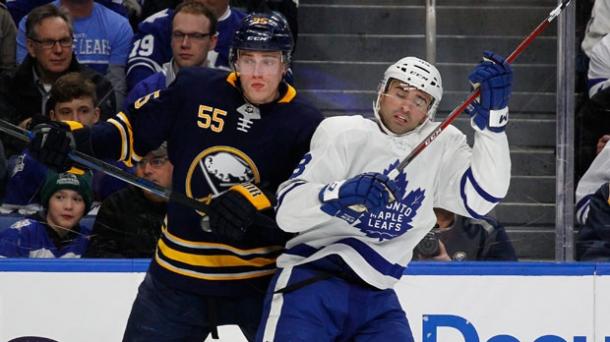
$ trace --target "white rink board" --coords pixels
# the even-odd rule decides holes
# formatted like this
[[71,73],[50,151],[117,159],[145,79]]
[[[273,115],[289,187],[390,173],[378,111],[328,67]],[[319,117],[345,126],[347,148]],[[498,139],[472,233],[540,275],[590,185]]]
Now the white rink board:
[[[597,264],[509,263],[478,264],[474,263],[423,263],[410,265],[406,276],[398,283],[396,290],[407,313],[416,341],[431,342],[515,342],[610,342],[610,304],[610,265]],[[46,261],[6,259],[0,261],[0,342],[23,336],[41,336],[64,342],[98,342],[120,341],[132,303],[147,266],[147,261],[102,261],[80,260],[67,262],[62,260]],[[239,342],[246,341],[235,326],[220,327],[221,342]],[[424,329],[428,332],[427,337],[421,336]]]

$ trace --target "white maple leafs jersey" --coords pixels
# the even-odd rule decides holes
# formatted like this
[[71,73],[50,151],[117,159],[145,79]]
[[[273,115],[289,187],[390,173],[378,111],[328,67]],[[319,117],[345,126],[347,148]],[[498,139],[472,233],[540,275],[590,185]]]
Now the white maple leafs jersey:
[[467,144],[465,135],[453,126],[449,126],[405,168],[395,181],[404,191],[403,195],[377,213],[365,213],[352,225],[341,219],[324,213],[320,208],[319,192],[327,184],[352,177],[365,172],[378,172],[387,174],[440,123],[428,121],[404,136],[394,137],[384,134],[375,121],[358,116],[325,118],[312,137],[311,148],[289,180],[283,183],[278,190],[277,224],[285,231],[299,233],[287,243],[287,250],[277,261],[278,267],[294,266],[316,260],[331,254],[338,254],[366,282],[380,289],[390,288],[401,277],[416,245],[437,222],[432,207],[441,207],[461,215],[478,218],[491,210],[506,194],[509,186],[511,162],[506,134],[475,128],[475,142],[472,148]]

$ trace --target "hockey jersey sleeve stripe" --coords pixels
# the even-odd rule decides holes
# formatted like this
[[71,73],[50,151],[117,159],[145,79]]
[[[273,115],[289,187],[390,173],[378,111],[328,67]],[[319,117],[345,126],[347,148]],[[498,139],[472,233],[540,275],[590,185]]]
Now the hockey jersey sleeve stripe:
[[113,118],[111,118],[106,121],[108,122],[115,126],[116,128],[119,132],[121,139],[121,153],[119,159],[120,160],[127,160],[128,151],[127,147],[128,145],[127,138],[127,134],[122,124]]
[[476,212],[471,208],[469,206],[467,202],[467,197],[465,193],[465,187],[467,179],[467,173],[464,173],[460,183],[460,195],[462,199],[465,208],[471,217],[479,219],[483,219],[484,215],[480,214]]
[[[369,246],[355,238],[347,238],[338,241],[332,244],[342,244],[350,247],[363,257],[367,262],[381,274],[392,277],[399,280],[404,271],[405,267],[401,265],[388,262],[386,259]],[[318,251],[316,248],[303,244],[292,247],[284,253],[296,255],[306,258],[312,255]]]
[[[468,179],[470,183],[474,188],[480,196],[489,202],[493,203],[497,203],[503,199],[504,198],[500,198],[493,196],[484,190],[478,183],[475,179],[471,168],[468,168],[465,173],[464,176]],[[465,181],[462,186],[463,188],[465,185]]]
[[158,251],[170,259],[186,264],[199,267],[199,266],[208,267],[227,267],[248,266],[261,267],[274,264],[276,258],[265,258],[259,257],[247,260],[236,256],[226,255],[202,255],[192,254],[176,250],[166,245],[161,238],[158,243]]
[[302,185],[306,184],[306,182],[302,180],[293,180],[293,181],[280,190],[277,201],[276,208],[277,208],[282,204],[283,200],[288,193],[298,187]]

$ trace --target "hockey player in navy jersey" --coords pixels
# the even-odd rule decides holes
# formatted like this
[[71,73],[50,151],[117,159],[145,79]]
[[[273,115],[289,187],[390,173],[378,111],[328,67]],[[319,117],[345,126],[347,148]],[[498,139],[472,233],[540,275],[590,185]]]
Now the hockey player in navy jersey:
[[[164,63],[168,62],[172,57],[171,41],[174,10],[170,9],[165,9],[148,17],[138,25],[138,32],[134,39],[127,63],[127,86],[129,91],[139,82],[156,72],[162,71]],[[238,10],[230,7],[228,0],[213,1],[207,0],[198,0],[210,8],[217,17],[217,24],[218,40],[214,49],[208,53],[208,67],[229,70],[229,50],[233,38],[233,34],[246,14]]]
[[507,123],[512,74],[510,65],[498,56],[486,51],[485,58],[469,76],[471,83],[480,85],[481,97],[469,110],[475,132],[475,141],[472,148],[467,144],[465,135],[453,126],[449,127],[392,180],[387,176],[410,151],[440,124],[432,119],[442,97],[443,88],[440,74],[434,66],[418,58],[406,57],[391,65],[385,72],[374,108],[376,121],[357,116],[332,117],[322,122],[312,137],[311,148],[288,181],[282,184],[278,193],[277,222],[284,231],[298,234],[286,244],[287,250],[277,260],[278,268],[268,291],[257,341],[413,341],[413,337],[405,314],[392,287],[400,279],[416,245],[437,222],[432,207],[441,207],[468,217],[480,217],[493,208],[507,193],[510,177],[510,162],[508,142],[504,130]]
[[[163,231],[146,277],[139,289],[125,332],[124,341],[202,341],[217,325],[238,324],[249,340],[253,339],[259,322],[265,290],[275,269],[275,259],[283,249],[286,234],[276,227],[258,225],[261,215],[274,216],[272,210],[257,211],[255,204],[275,202],[261,193],[274,193],[278,185],[287,179],[309,147],[311,136],[323,117],[318,110],[303,102],[293,87],[281,80],[289,66],[293,42],[287,23],[276,15],[252,14],[242,21],[233,41],[231,59],[236,72],[229,73],[209,68],[182,68],[173,84],[164,90],[155,92],[135,102],[134,106],[110,119],[91,128],[68,131],[57,123],[36,126],[30,148],[34,156],[46,164],[61,170],[68,167],[67,154],[72,150],[70,141],[74,140],[79,150],[103,157],[136,161],[167,139],[168,157],[174,166],[172,190],[209,203],[212,209],[206,214],[170,201],[168,205],[167,227]],[[254,205],[249,199],[256,194]]]

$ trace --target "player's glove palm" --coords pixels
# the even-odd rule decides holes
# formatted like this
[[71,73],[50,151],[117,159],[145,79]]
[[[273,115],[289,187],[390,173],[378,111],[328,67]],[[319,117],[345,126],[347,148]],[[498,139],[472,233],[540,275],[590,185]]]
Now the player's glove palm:
[[372,212],[376,212],[382,209],[389,203],[400,196],[398,186],[386,176],[378,173],[368,172],[343,181],[335,182],[324,187],[319,194],[319,198],[322,203],[321,210],[330,215],[338,217],[350,223],[352,223],[358,219],[363,211],[362,209]]
[[253,184],[240,184],[233,187],[228,191],[213,199],[210,205],[211,209],[208,213],[210,229],[218,236],[233,241],[238,241],[243,240],[250,227],[254,224],[257,219],[258,211],[271,208],[271,201],[265,193]]
[[472,73],[468,77],[473,86],[480,86],[480,92],[479,100],[471,103],[465,111],[473,118],[474,124],[481,129],[488,129],[495,132],[503,132],[508,121],[508,108],[507,106],[511,96],[512,82],[512,68],[504,59],[504,58],[489,51],[484,51],[484,60],[476,66]]
[[70,128],[67,124],[60,122],[49,122],[36,125],[31,132],[33,137],[29,144],[29,151],[32,157],[36,159],[48,167],[58,172],[64,172],[70,169],[73,165],[68,155],[75,150],[76,146],[75,140]]

